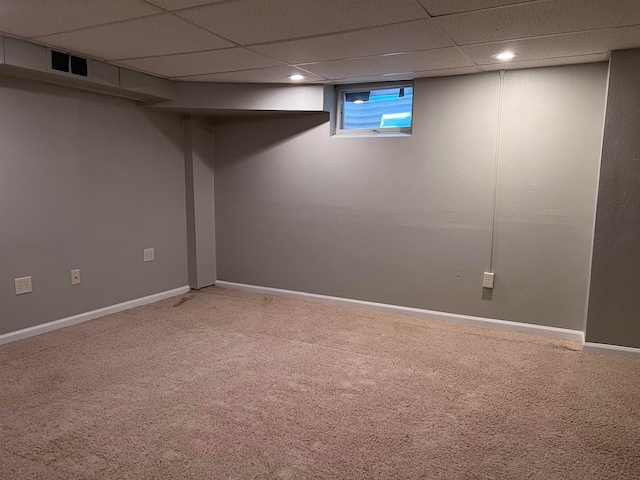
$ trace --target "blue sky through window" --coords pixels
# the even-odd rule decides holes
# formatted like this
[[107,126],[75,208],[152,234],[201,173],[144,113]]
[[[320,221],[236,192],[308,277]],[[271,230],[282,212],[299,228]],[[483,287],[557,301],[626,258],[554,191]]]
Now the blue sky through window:
[[354,92],[346,92],[344,98],[343,129],[349,130],[360,129],[399,128],[411,127],[413,86],[400,87],[365,90]]

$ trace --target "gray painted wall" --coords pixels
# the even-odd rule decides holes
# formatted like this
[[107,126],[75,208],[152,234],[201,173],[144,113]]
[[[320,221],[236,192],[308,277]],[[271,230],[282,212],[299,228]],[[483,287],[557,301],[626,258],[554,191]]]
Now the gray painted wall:
[[329,138],[328,114],[215,126],[215,188],[218,279],[407,306],[582,330],[584,322],[607,75],[606,64],[585,65],[507,72],[505,76],[497,192],[494,262],[497,284],[491,296],[481,288],[482,272],[489,267],[500,88],[499,73],[419,80],[415,81],[414,134],[410,137],[376,138]]
[[596,221],[590,294],[586,341],[640,348],[640,111],[640,49],[611,52],[610,75]]
[[187,212],[187,230],[189,277],[189,284],[191,288],[197,289],[213,285],[216,279],[215,235],[214,193],[213,134],[213,130],[210,124],[191,118],[184,119],[186,192]]
[[[20,80],[0,78],[0,239],[0,334],[187,285],[185,190],[182,127],[180,118],[140,109],[131,101]],[[33,276],[33,294],[14,296],[14,277]],[[71,287],[69,271],[80,267],[82,283]],[[156,261],[144,263],[142,250],[154,246]]]

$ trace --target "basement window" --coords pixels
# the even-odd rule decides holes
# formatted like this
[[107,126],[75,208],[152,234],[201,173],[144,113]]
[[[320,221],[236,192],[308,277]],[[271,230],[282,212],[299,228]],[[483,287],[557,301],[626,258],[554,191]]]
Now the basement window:
[[336,127],[335,135],[367,136],[388,135],[410,135],[412,129],[413,85],[410,81],[404,83],[346,86],[337,87],[337,95],[339,116]]

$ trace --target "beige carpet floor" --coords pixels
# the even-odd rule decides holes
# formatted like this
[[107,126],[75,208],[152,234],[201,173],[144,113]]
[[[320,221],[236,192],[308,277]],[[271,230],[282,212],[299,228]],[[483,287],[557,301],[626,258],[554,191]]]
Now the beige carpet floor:
[[220,289],[213,287],[0,347],[0,479],[24,479],[409,478],[438,479],[640,479],[640,361],[579,352],[579,344],[521,334],[423,320],[402,316]]

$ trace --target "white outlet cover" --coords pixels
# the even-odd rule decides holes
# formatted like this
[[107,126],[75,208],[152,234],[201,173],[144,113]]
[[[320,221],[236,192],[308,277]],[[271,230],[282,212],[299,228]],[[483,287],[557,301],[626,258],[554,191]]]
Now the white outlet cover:
[[484,272],[483,277],[483,288],[493,289],[494,287],[494,280],[495,274],[490,272]]
[[75,270],[71,270],[71,283],[72,285],[76,285],[81,283],[80,278],[80,269],[73,269]]
[[32,282],[31,276],[26,277],[14,278],[15,294],[20,295],[30,293],[32,293]]

